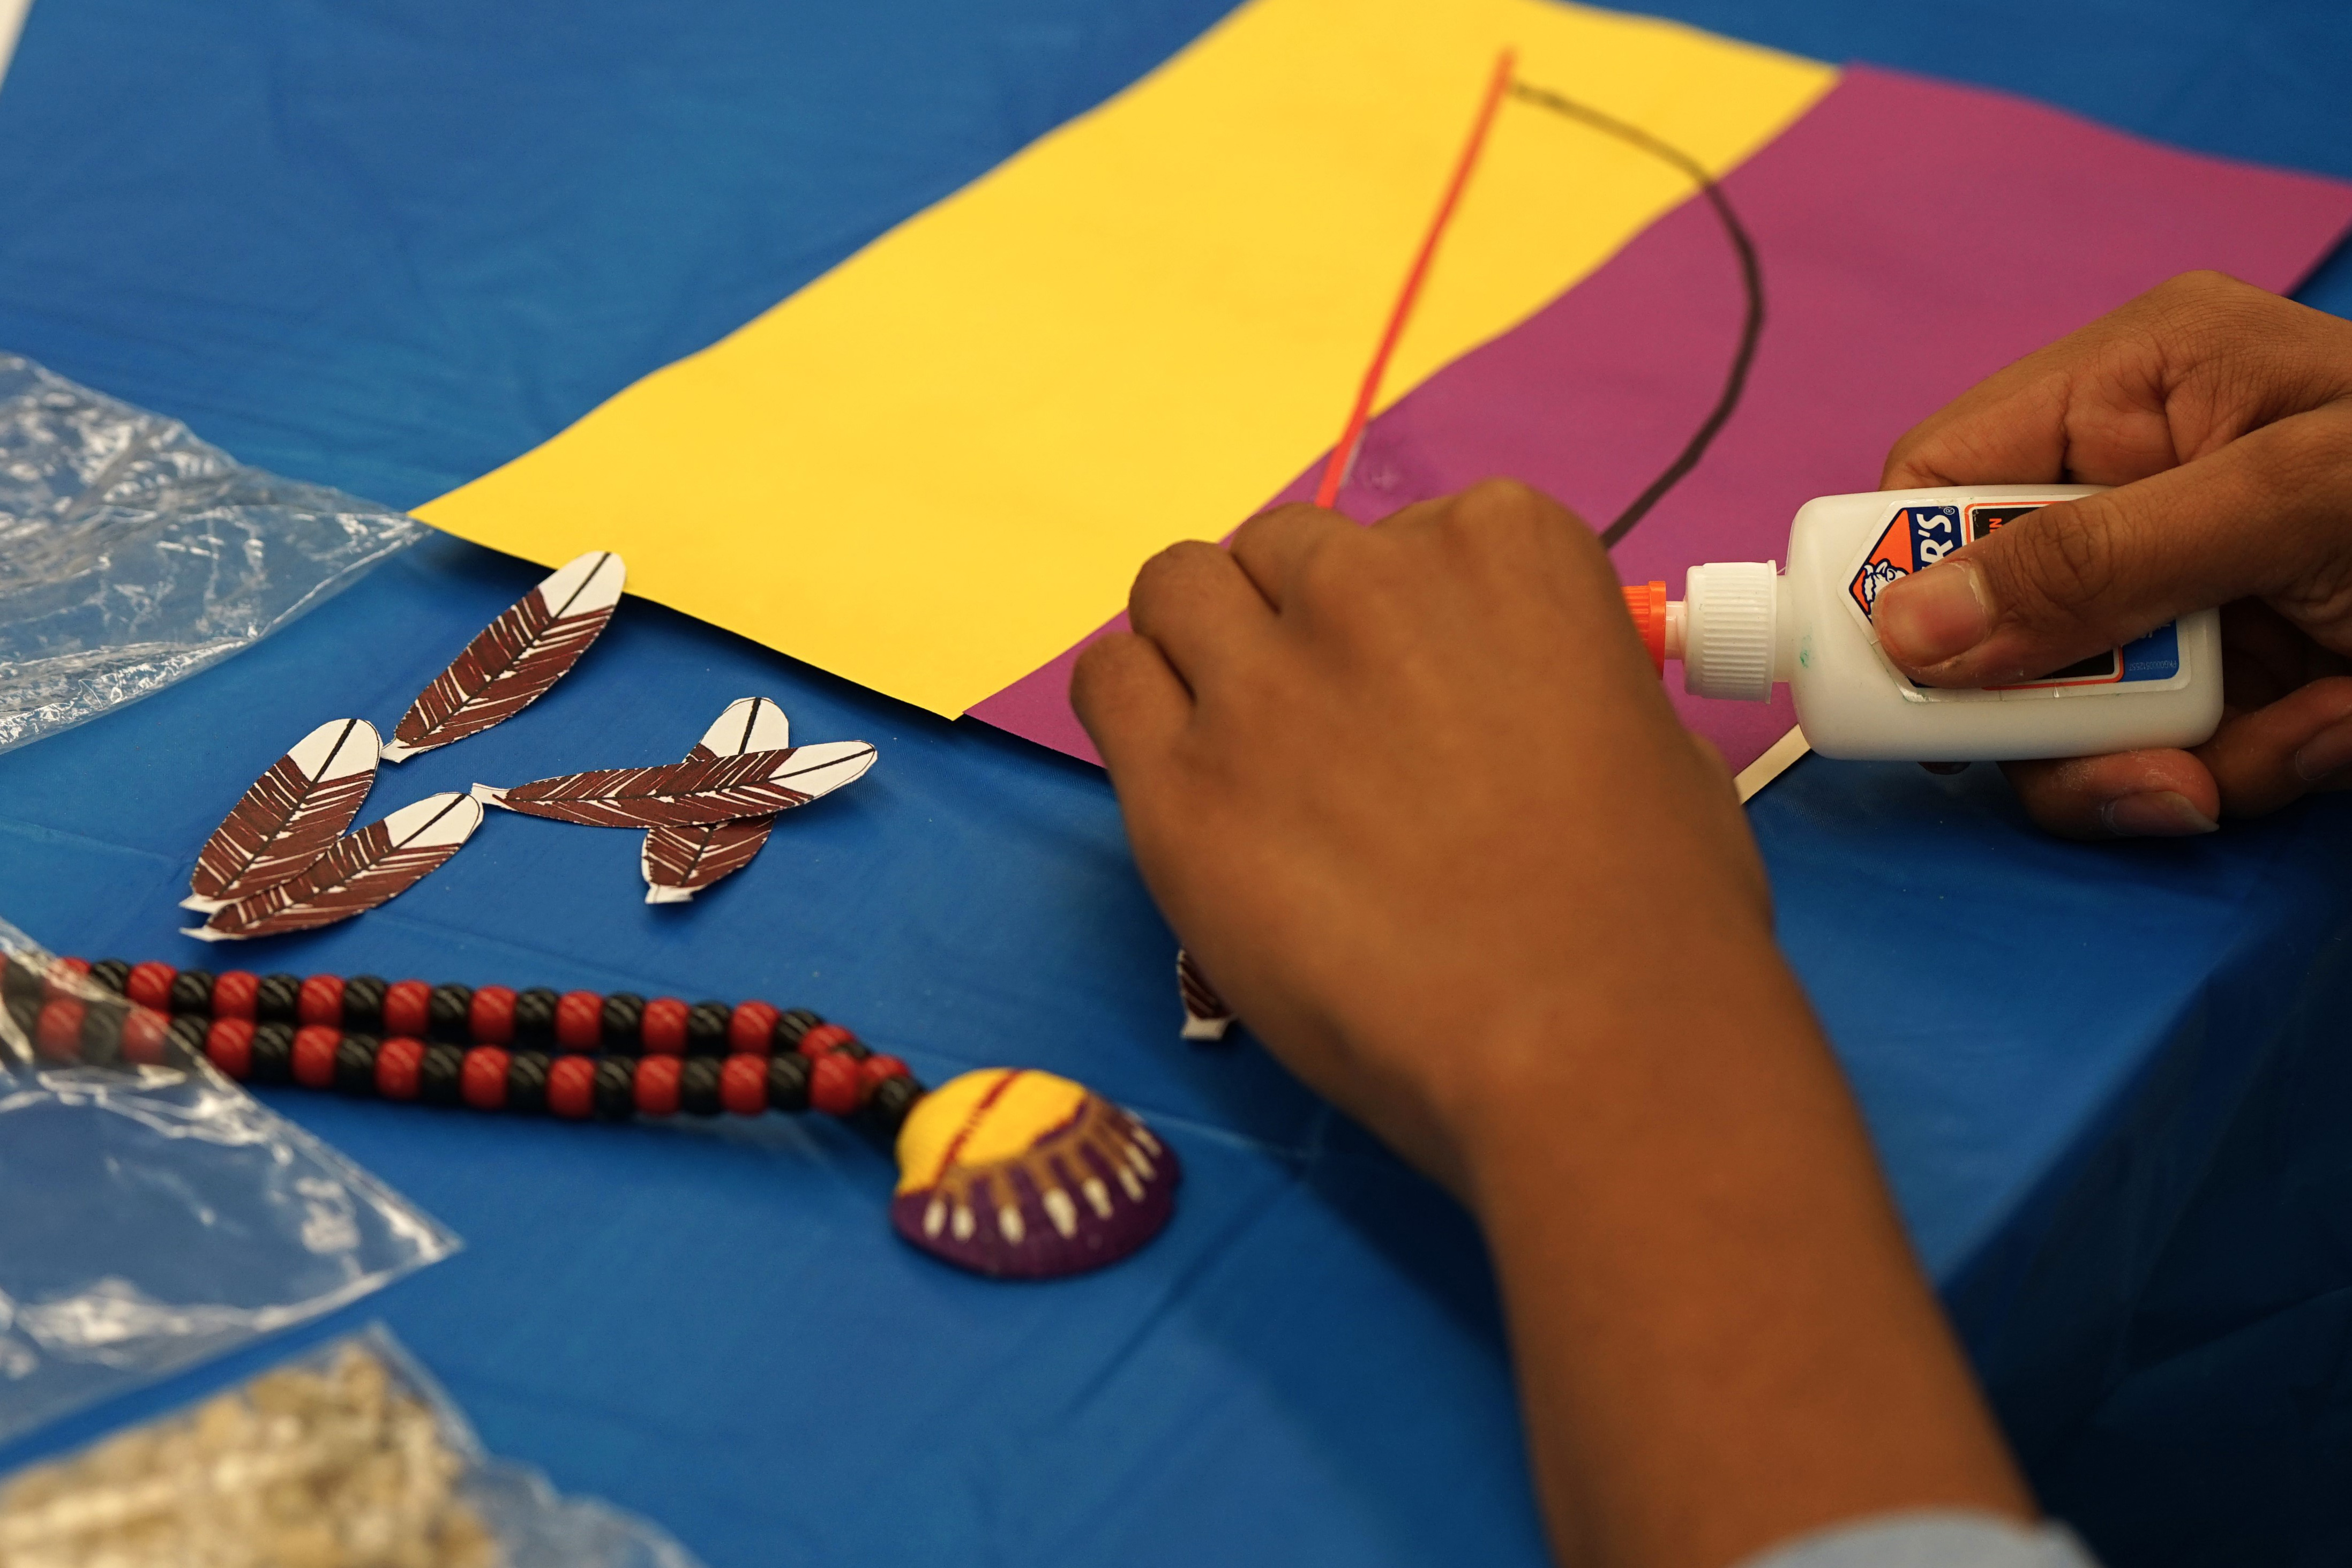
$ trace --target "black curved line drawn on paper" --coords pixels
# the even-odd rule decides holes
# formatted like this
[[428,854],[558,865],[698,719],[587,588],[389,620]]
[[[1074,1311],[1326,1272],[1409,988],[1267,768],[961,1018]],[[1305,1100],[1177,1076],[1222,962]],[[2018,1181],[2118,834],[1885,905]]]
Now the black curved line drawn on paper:
[[1699,462],[1740,401],[1764,322],[1765,304],[1760,266],[1753,242],[1719,185],[1700,162],[1647,132],[1559,94],[1523,81],[1515,81],[1511,92],[1521,101],[1555,112],[1606,133],[1673,165],[1695,183],[1714,210],[1738,257],[1746,297],[1746,313],[1740,339],[1721,392],[1706,419],[1666,468],[1600,534],[1604,547],[1614,547]]

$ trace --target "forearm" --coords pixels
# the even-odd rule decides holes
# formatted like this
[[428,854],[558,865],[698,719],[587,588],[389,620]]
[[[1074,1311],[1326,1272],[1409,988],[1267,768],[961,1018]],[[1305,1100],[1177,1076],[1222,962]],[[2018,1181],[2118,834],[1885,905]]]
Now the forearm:
[[1546,1049],[1489,1052],[1516,1065],[1474,1115],[1463,1143],[1470,1195],[1497,1261],[1515,1345],[1538,1489],[1563,1558],[1581,1568],[1717,1568],[1807,1528],[1890,1509],[1942,1505],[2030,1515],[2032,1505],[1904,1238],[1852,1102],[1794,981],[1767,944],[1741,944],[1708,959],[1689,954],[1690,987],[1646,1010],[1563,1007],[1548,1021]]

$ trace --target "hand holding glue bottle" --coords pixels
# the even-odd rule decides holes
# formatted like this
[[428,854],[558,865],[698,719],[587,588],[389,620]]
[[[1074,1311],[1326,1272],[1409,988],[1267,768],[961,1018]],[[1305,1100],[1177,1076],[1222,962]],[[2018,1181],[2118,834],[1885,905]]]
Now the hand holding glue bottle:
[[1626,589],[1627,604],[1655,663],[1681,660],[1687,689],[1698,696],[1769,701],[1776,684],[1789,684],[1807,742],[1822,755],[1847,758],[1937,761],[2009,760],[2198,745],[2211,737],[2222,713],[2221,642],[2216,611],[2199,611],[2053,671],[2019,668],[1976,688],[1935,687],[1914,677],[1891,658],[1871,617],[1880,592],[2043,508],[2105,492],[2084,486],[1982,486],[1827,497],[1808,503],[1792,524],[1787,575],[1770,562],[1707,563],[1689,570],[1684,599],[1669,601],[1664,581]]
[[[1945,761],[2000,760],[2041,825],[2071,837],[2181,836],[2352,781],[2352,325],[2214,274],[2180,277],[1995,376],[1905,437],[1888,458],[1880,494],[1818,498],[1798,514],[1785,577],[1763,562],[1695,567],[1679,605],[1655,582],[1625,591],[1654,657],[1681,657],[1694,694],[1759,698],[1788,681],[1808,740],[1826,756]],[[2043,476],[2089,484],[2014,484]]]

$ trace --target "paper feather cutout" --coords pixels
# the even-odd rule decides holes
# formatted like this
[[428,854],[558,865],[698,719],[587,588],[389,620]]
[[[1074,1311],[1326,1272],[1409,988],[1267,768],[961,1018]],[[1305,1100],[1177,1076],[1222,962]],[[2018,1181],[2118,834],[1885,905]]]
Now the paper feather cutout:
[[468,838],[482,820],[481,804],[465,794],[444,791],[406,806],[350,836],[335,841],[306,872],[214,913],[205,925],[184,933],[207,941],[249,938],[304,930],[342,920],[386,903],[445,862]]
[[593,826],[651,828],[719,822],[772,814],[803,803],[861,778],[876,758],[875,747],[860,740],[753,752],[650,768],[602,769],[549,778],[506,789],[477,784],[472,792],[480,801],[530,814]]
[[[776,819],[772,814],[713,823],[649,828],[640,859],[649,904],[681,903],[751,862],[765,842]],[[782,750],[789,747],[789,720],[780,706],[766,698],[745,698],[730,705],[685,759],[693,762],[762,750]]]
[[488,625],[417,697],[399,722],[393,741],[383,748],[383,759],[394,763],[489,728],[532,703],[566,673],[606,626],[623,590],[626,569],[619,555],[596,550],[580,556],[551,575]]
[[1180,1037],[1191,1040],[1223,1040],[1235,1020],[1234,1015],[1186,950],[1179,948],[1176,965],[1180,994],[1185,1015]]
[[351,826],[370,790],[378,761],[379,736],[364,719],[338,719],[316,727],[252,784],[199,851],[184,907],[207,914],[254,894],[308,868]]

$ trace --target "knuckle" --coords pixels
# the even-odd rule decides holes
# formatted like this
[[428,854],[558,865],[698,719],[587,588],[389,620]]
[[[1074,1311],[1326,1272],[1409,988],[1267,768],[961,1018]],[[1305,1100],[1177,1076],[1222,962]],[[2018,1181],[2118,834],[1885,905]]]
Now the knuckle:
[[1072,691],[1097,685],[1128,655],[1124,645],[1133,636],[1114,634],[1098,639],[1082,649],[1072,666]]
[[1237,546],[1246,539],[1255,539],[1259,536],[1298,526],[1301,521],[1329,515],[1307,503],[1294,502],[1273,507],[1252,516],[1242,523],[1233,535],[1232,542]]
[[[2015,568],[2013,586],[2023,588],[2026,603],[2012,607],[2030,613],[2041,604],[2068,610],[2095,603],[2109,596],[2117,587],[2122,571],[2121,527],[2114,505],[2099,496],[2072,503],[2062,515],[2034,518],[2032,526],[2003,530],[2014,542],[2007,553]],[[2002,593],[2002,601],[2016,597]]]
[[1130,594],[1130,608],[1144,612],[1150,604],[1164,598],[1175,582],[1193,573],[1210,558],[1223,556],[1219,547],[1198,540],[1187,540],[1165,547],[1146,559],[1138,571]]
[[1523,482],[1507,477],[1489,477],[1481,480],[1461,493],[1447,512],[1445,520],[1459,528],[1495,533],[1514,530],[1524,532],[1554,519],[1559,508],[1546,496]]
[[2155,336],[2172,350],[2166,357],[2179,366],[2267,367],[2274,363],[2282,350],[2294,350],[2306,334],[2295,306],[2274,294],[2219,271],[2202,270],[2178,276],[2142,298],[2154,319]]
[[1606,553],[1594,531],[1571,511],[1540,490],[1514,478],[1486,478],[1458,495],[1441,520],[1439,533],[1454,549],[1528,567],[1539,560],[1556,563],[1564,556],[1583,560],[1587,566],[1605,561]]
[[2258,295],[2263,292],[2227,274],[2212,268],[2197,268],[2177,275],[2156,286],[2146,297],[2173,308],[2189,307],[2217,301],[2227,301],[2246,295]]

